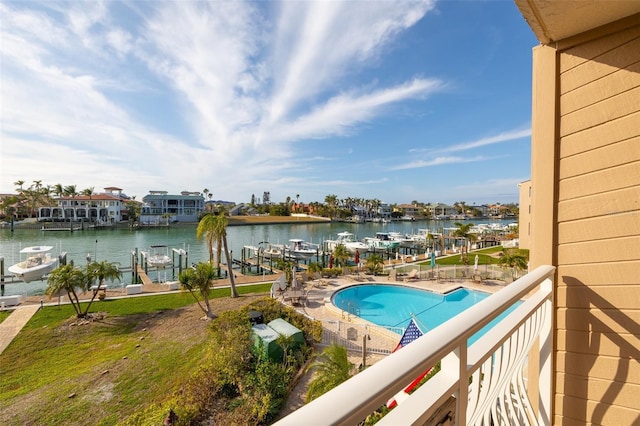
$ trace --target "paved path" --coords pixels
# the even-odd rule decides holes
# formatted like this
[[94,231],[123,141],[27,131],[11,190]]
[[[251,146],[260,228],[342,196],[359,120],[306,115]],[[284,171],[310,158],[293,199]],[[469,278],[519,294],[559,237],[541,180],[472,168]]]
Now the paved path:
[[16,308],[0,325],[0,354],[5,350],[14,338],[37,311],[41,307],[38,305],[27,305]]

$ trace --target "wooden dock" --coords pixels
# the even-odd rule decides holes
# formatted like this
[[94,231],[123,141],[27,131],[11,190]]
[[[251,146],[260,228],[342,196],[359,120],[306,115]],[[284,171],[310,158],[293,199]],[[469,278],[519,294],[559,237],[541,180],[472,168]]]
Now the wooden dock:
[[144,286],[145,285],[149,285],[154,284],[152,280],[150,278],[145,272],[142,266],[138,265],[137,272],[138,275]]

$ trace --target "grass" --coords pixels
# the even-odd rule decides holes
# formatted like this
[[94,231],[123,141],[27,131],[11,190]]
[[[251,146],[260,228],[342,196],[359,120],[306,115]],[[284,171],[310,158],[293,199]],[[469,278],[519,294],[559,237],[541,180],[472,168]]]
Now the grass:
[[[115,424],[124,413],[130,413],[149,402],[161,400],[179,386],[198,365],[199,359],[206,346],[205,327],[195,327],[199,334],[192,336],[172,335],[171,330],[162,330],[163,325],[178,317],[184,308],[195,303],[190,293],[176,293],[93,302],[91,312],[107,312],[105,318],[87,326],[70,325],[76,314],[70,305],[50,306],[39,311],[29,322],[0,357],[0,417],[4,417],[6,409],[15,410],[11,417],[16,424],[27,424],[37,420],[37,424]],[[239,294],[263,294],[269,291],[271,283],[237,287]],[[229,288],[219,288],[212,291],[212,298],[229,297]],[[153,332],[152,327],[164,332],[159,339]]]
[[[436,265],[447,266],[451,266],[455,265],[460,266],[473,266],[475,260],[475,256],[478,255],[478,265],[494,264],[498,264],[498,258],[490,255],[498,253],[505,249],[501,246],[495,246],[487,248],[473,251],[468,254],[469,265],[465,265],[461,259],[460,254],[438,258],[436,260]],[[418,263],[422,266],[430,267],[430,261],[426,259],[426,261]]]
[[7,310],[3,310],[1,311],[0,312],[0,323],[1,323],[9,316],[12,311]]
[[[153,312],[175,309],[193,304],[194,300],[190,293],[186,292],[163,294],[142,297],[114,299],[94,302],[91,308],[92,312],[98,311],[105,312],[112,316],[121,316],[147,314]],[[62,305],[56,309],[45,308],[31,319],[24,329],[53,326],[58,322],[67,319],[75,313],[70,305]],[[245,286],[236,286],[238,294],[266,293],[270,290],[272,283]],[[214,288],[211,293],[211,299],[229,296],[230,292],[229,288]]]

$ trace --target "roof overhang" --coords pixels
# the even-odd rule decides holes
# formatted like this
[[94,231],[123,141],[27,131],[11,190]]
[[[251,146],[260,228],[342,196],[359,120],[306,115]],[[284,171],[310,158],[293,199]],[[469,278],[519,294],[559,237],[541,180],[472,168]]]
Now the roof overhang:
[[[561,0],[514,0],[520,11],[538,39],[543,44],[548,44],[568,38],[633,15],[640,14],[640,8],[640,1],[622,0],[575,0],[571,1]],[[640,15],[637,16],[640,24]]]

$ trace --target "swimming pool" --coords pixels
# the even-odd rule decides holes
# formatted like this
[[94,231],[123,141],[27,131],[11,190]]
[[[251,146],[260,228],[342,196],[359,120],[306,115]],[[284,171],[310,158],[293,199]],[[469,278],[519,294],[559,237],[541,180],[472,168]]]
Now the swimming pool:
[[[418,325],[425,333],[452,318],[459,313],[490,296],[489,293],[462,288],[443,295],[426,290],[403,286],[383,284],[368,284],[351,286],[336,292],[332,297],[332,303],[340,309],[355,313],[360,317],[377,325],[388,327],[399,327],[406,328],[410,321],[412,315],[416,317]],[[513,306],[476,334],[469,342],[472,343],[517,306]]]

